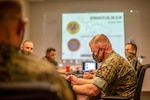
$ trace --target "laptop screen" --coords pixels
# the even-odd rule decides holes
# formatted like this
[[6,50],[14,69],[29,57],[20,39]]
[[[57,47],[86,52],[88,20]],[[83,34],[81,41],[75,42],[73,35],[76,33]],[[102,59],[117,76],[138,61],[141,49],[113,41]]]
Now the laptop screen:
[[88,72],[92,70],[97,70],[97,64],[98,63],[94,62],[90,61],[92,62],[88,61],[87,62],[83,62],[83,68],[82,66],[83,72]]

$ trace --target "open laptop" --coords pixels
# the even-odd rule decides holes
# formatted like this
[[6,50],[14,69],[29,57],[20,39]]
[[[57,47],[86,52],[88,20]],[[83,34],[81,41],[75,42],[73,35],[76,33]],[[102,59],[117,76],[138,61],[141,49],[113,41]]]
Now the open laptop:
[[90,72],[92,70],[97,70],[97,68],[98,66],[96,62],[92,61],[86,61],[82,63],[82,72]]

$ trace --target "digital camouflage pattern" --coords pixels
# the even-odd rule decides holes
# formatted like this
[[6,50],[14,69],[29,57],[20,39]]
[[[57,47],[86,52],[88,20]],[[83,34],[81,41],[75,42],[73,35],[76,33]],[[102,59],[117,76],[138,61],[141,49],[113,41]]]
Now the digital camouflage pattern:
[[42,58],[44,60],[50,63],[51,64],[52,64],[56,67],[54,68],[58,68],[58,62],[54,60],[49,60],[46,56]]
[[68,83],[60,76],[58,74],[56,70],[53,66],[52,64],[50,67],[50,64],[44,61],[42,61],[34,57],[30,56],[20,56],[18,52],[18,48],[13,47],[9,45],[0,44],[0,49],[1,47],[0,54],[0,81],[3,82],[25,82],[30,81],[35,82],[33,81],[38,82],[36,81],[45,82],[54,83],[57,89],[58,89],[57,94],[61,99],[62,100],[75,100],[72,92],[69,87]]
[[[128,59],[129,63],[133,65],[135,61],[137,61],[137,64],[135,68],[137,74],[138,74],[142,66],[143,65],[139,62],[137,57],[135,56],[132,56],[128,57]],[[135,66],[133,66],[133,67],[134,67]]]
[[[102,96],[107,95],[105,96],[112,95],[119,95],[127,97],[133,97],[135,91],[136,85],[136,81],[137,79],[134,68],[129,64],[127,60],[126,60],[118,54],[117,53],[113,51],[113,52],[109,54],[109,55],[103,63],[102,61],[102,63],[98,70],[96,74],[96,77],[99,77],[107,82],[107,85],[105,89],[103,88],[101,88],[101,92],[99,96]],[[93,97],[89,97],[88,100],[94,100],[94,98]]]

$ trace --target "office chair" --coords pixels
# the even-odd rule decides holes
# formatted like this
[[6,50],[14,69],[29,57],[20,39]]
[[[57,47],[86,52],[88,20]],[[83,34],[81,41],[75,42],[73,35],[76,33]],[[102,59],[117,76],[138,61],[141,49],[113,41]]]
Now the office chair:
[[48,83],[44,82],[27,82],[23,83],[19,82],[12,83],[0,82],[0,100],[59,100],[61,99],[57,96],[56,91],[57,90],[55,85],[53,84]]
[[[144,78],[146,70],[149,68],[150,68],[150,64],[146,64],[145,66],[144,64],[140,71],[137,82],[137,85],[135,93],[133,100],[142,100],[140,99],[141,97],[141,91]],[[130,100],[131,98],[120,96],[104,96],[103,98],[102,96],[100,100]]]

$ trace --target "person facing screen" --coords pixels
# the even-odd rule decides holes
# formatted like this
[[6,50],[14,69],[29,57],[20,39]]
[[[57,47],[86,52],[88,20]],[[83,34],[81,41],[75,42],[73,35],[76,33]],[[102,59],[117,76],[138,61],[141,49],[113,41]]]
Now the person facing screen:
[[[75,100],[75,96],[74,96],[72,91],[70,88],[68,83],[57,73],[56,69],[54,69],[53,65],[51,65],[47,63],[44,61],[38,61],[40,60],[36,58],[31,56],[21,56],[18,52],[20,45],[21,42],[23,38],[23,34],[24,26],[27,21],[22,15],[22,6],[21,1],[24,1],[22,0],[0,0],[0,50],[0,82],[9,82],[7,83],[18,82],[20,83],[25,82],[45,82],[52,83],[54,86],[53,90],[57,89],[55,94],[56,94],[57,100],[71,100]],[[56,99],[52,99],[55,100],[56,100]]]
[[77,77],[73,75],[69,75],[67,78],[72,84],[72,89],[76,92],[74,93],[86,96],[87,96],[86,100],[100,100],[100,97],[106,95],[104,96],[114,95],[118,95],[126,97],[131,97],[131,99],[134,95],[135,90],[136,86],[136,82],[137,78],[135,71],[125,58],[124,58],[115,52],[112,48],[112,46],[107,36],[103,34],[97,34],[97,35],[93,37],[89,43],[89,45],[94,57],[96,60],[96,62],[100,63],[101,61],[101,64],[96,73],[95,77],[92,79],[85,79],[77,78]]

